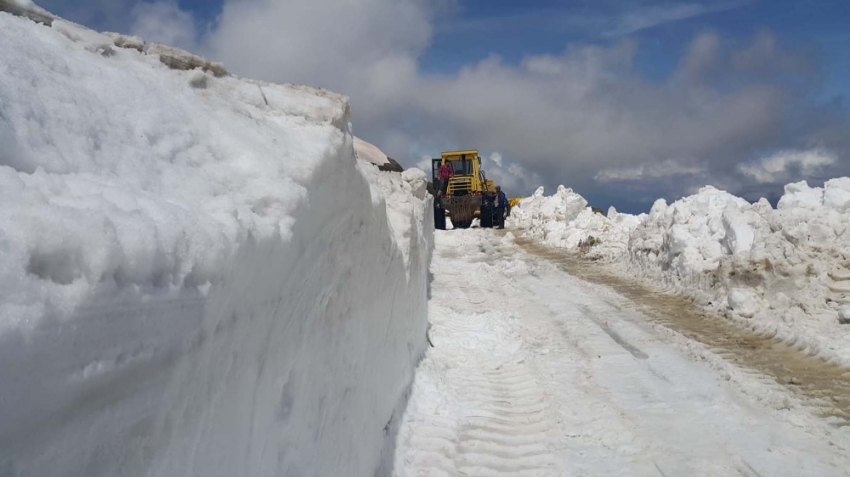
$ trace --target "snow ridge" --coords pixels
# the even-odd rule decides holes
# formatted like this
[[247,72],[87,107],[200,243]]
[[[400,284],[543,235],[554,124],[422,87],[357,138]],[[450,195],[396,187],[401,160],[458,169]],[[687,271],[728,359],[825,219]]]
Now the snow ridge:
[[763,199],[753,204],[721,190],[708,186],[669,205],[662,199],[657,200],[648,215],[633,216],[610,210],[607,217],[593,213],[581,196],[562,186],[553,196],[545,197],[541,188],[531,197],[523,200],[512,213],[511,223],[525,235],[548,245],[582,252],[592,259],[607,262],[617,270],[694,299],[698,304],[723,314],[754,331],[828,360],[846,365],[850,364],[850,336],[842,326],[850,313],[850,178],[829,179],[822,187],[811,187],[804,181],[787,185],[776,209]]

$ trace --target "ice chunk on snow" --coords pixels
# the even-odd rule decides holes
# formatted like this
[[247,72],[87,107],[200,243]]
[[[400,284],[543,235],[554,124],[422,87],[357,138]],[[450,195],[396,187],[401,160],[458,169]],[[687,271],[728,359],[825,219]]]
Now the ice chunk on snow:
[[408,182],[421,181],[427,181],[427,174],[420,169],[416,168],[410,168],[402,172],[402,179]]
[[815,208],[823,205],[824,192],[822,188],[810,188],[805,180],[795,183],[787,184],[784,188],[785,194],[778,200],[777,208],[781,209],[800,208]]
[[539,186],[532,195],[532,198],[542,198],[544,195],[544,190],[545,190],[543,186]]
[[116,46],[121,48],[134,49],[140,52],[143,52],[145,44],[144,40],[140,37],[127,35],[111,32],[104,32],[103,34],[113,39],[113,44]]
[[728,304],[735,314],[748,318],[753,317],[760,307],[757,299],[752,291],[748,289],[734,288],[728,293]]
[[754,237],[754,233],[753,229],[748,223],[745,217],[738,208],[732,207],[728,207],[724,210],[722,218],[725,234],[723,241],[730,253],[734,255],[743,254],[749,252],[752,248]]
[[850,178],[845,177],[828,180],[825,184],[823,202],[824,206],[832,208],[840,212],[846,212],[850,207]]
[[[580,195],[574,192],[573,190],[560,185],[557,190],[557,194],[564,206],[563,213],[563,220],[568,222],[575,219],[588,205],[587,201]],[[560,204],[556,201],[550,201],[544,206],[543,213],[546,214],[548,206],[553,206],[558,207]]]
[[840,308],[838,313],[839,317],[839,323],[842,324],[850,324],[850,306],[844,306]]
[[421,199],[425,199],[427,192],[427,174],[419,168],[410,168],[403,171],[401,175],[403,180],[410,184],[414,196]]
[[660,217],[665,214],[667,209],[668,205],[665,199],[661,198],[656,200],[650,210],[649,214],[650,220],[656,220]]

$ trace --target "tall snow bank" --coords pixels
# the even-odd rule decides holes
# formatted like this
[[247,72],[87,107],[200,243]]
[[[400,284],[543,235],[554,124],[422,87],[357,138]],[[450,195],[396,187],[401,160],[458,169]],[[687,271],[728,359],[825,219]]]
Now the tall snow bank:
[[0,12],[0,236],[0,433],[0,472],[4,475],[145,475],[154,476],[371,475],[391,454],[392,430],[425,343],[427,270],[433,236],[426,226],[432,209],[416,174],[381,174],[355,160],[347,99],[325,91],[214,76],[201,70],[177,71],[134,49],[113,49],[114,36],[101,35],[57,19],[50,28]]
[[630,234],[643,217],[618,213],[612,206],[607,216],[593,212],[584,198],[572,190],[561,185],[553,196],[545,196],[543,187],[538,188],[532,196],[524,199],[512,209],[508,224],[522,231],[523,235],[537,240],[549,246],[574,250],[580,249],[594,259],[614,260],[625,254]]

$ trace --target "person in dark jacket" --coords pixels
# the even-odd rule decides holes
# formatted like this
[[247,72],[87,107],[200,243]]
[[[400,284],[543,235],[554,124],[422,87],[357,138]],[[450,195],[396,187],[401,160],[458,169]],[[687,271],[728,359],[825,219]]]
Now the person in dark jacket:
[[500,229],[504,229],[505,214],[508,206],[508,201],[504,192],[502,192],[501,188],[498,184],[496,187],[495,208],[494,226]]

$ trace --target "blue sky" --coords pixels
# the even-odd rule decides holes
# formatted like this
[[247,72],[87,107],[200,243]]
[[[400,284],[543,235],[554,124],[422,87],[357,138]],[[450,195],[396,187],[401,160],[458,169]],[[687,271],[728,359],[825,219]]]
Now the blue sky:
[[409,166],[444,149],[476,147],[484,153],[493,175],[512,193],[528,194],[539,184],[551,191],[559,182],[575,188],[595,204],[630,211],[646,210],[657,196],[673,200],[709,183],[754,201],[761,195],[776,200],[786,182],[807,179],[814,185],[830,177],[850,174],[850,81],[850,1],[736,0],[705,1],[634,0],[528,1],[488,0],[214,0],[146,1],[142,0],[40,1],[42,7],[94,28],[136,33],[154,41],[165,41],[223,61],[232,72],[271,81],[303,83],[326,87],[350,95],[355,133]]
[[[432,43],[420,58],[422,71],[433,73],[451,73],[467,64],[496,54],[511,62],[518,62],[527,54],[556,53],[572,42],[611,42],[617,38],[616,27],[637,2],[610,0],[537,0],[529,1],[507,0],[460,0],[450,11],[439,16],[435,23]],[[730,41],[743,41],[758,27],[781,33],[781,39],[787,46],[807,49],[822,59],[824,90],[820,97],[825,99],[850,94],[850,2],[843,0],[816,0],[809,2],[794,0],[756,0],[732,2],[643,2],[644,5],[704,5],[717,10],[631,32],[630,36],[639,38],[643,47],[636,64],[647,78],[664,78],[672,72],[682,48],[695,34],[709,29],[719,31]],[[38,3],[65,17],[82,22],[95,29],[130,29],[130,23],[98,9],[100,13],[93,15],[80,8],[79,3],[65,0],[47,0]],[[200,24],[213,22],[224,5],[224,0],[178,0],[179,9],[192,13]],[[106,0],[92,3],[111,3]]]
[[[511,62],[518,62],[528,54],[561,52],[568,43],[579,42],[610,43],[622,36],[615,31],[629,11],[629,2],[539,0],[527,2],[507,0],[463,0],[453,15],[447,15],[436,25],[433,43],[421,58],[422,70],[433,73],[449,73],[471,62],[496,54]],[[825,86],[822,96],[847,95],[850,87],[850,2],[842,0],[817,0],[810,2],[795,0],[763,0],[746,2],[714,2],[718,10],[641,29],[627,34],[641,41],[642,48],[635,64],[648,79],[659,79],[669,76],[675,67],[684,47],[694,35],[707,30],[718,31],[727,42],[745,42],[757,28],[778,32],[783,45],[808,50],[822,59]],[[665,2],[674,5],[696,5],[691,2]]]

